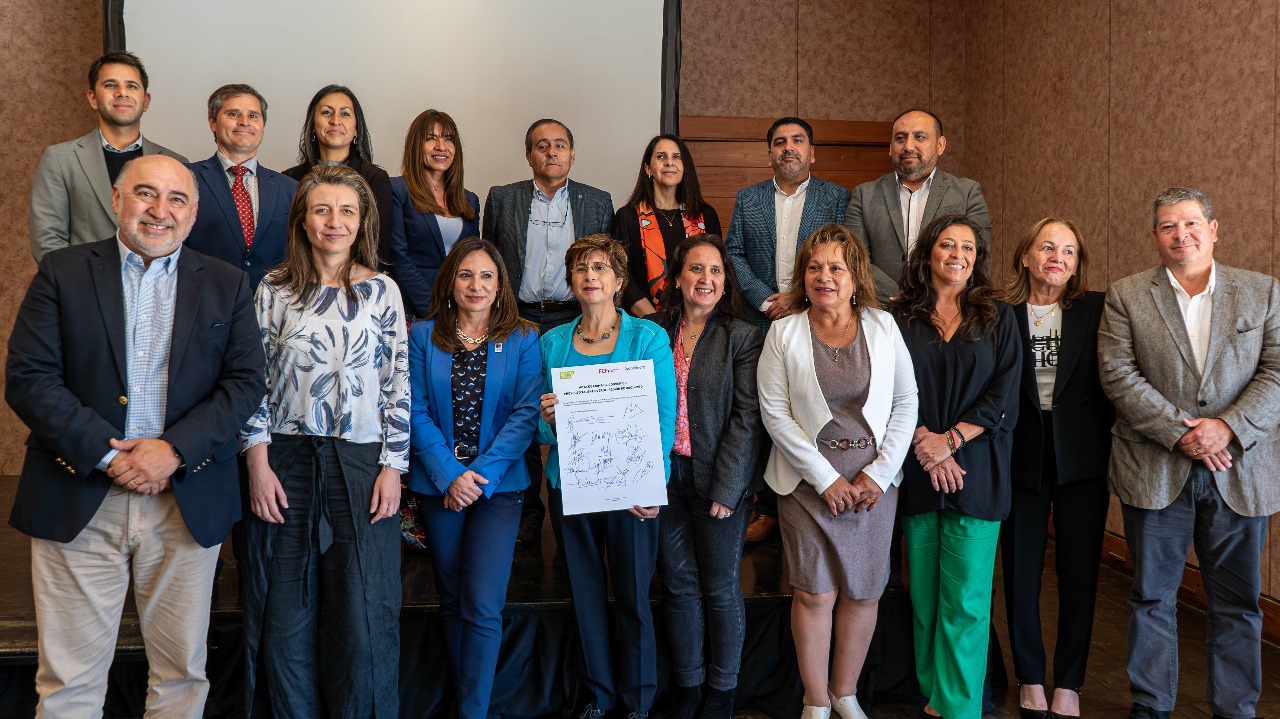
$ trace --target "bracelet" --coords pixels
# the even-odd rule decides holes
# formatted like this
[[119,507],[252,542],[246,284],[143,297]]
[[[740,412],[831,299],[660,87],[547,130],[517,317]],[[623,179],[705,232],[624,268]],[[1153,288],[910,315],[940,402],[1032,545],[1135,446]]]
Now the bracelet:
[[957,426],[953,426],[951,429],[958,437],[960,441],[960,449],[967,445],[967,440]]
[[957,450],[955,443],[950,433],[950,429],[944,433],[951,455],[954,455]]

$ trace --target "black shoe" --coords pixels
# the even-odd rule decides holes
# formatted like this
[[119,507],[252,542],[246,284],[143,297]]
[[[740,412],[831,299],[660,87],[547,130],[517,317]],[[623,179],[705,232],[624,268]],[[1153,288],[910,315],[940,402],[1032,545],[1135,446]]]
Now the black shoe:
[[516,548],[521,549],[531,548],[540,544],[541,536],[541,521],[535,522],[531,521],[526,523],[522,523],[518,531],[516,543]]
[[1129,719],[1169,719],[1169,712],[1156,710],[1148,706],[1136,702],[1132,704]]
[[649,719],[649,712],[633,711],[627,715],[627,719]]
[[701,707],[703,694],[702,686],[685,687],[676,686],[672,688],[670,709],[667,715],[667,719],[695,719]]
[[1050,711],[1047,709],[1035,709],[1019,706],[1019,713],[1020,719],[1050,719]]
[[722,690],[709,689],[706,700],[698,719],[731,719],[734,708],[736,689]]
[[579,716],[579,719],[603,719],[607,710],[595,708],[593,704],[588,704]]

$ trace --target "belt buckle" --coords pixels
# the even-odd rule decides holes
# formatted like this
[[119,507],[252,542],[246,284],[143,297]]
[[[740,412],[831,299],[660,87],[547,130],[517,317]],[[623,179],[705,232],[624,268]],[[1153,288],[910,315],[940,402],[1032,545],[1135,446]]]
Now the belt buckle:
[[[461,460],[473,458],[475,455],[471,453],[474,452],[475,448],[465,445],[459,444],[455,444],[453,451],[455,459]],[[459,449],[465,449],[468,453],[464,455],[459,454]]]

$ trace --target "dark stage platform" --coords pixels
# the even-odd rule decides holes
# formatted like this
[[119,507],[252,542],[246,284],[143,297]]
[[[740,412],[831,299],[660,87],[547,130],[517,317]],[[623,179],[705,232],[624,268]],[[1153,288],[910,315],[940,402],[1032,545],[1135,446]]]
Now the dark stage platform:
[[[538,550],[517,551],[504,614],[504,643],[495,684],[492,717],[566,717],[572,709],[581,659],[565,567],[555,556],[555,541],[548,524]],[[801,693],[790,630],[790,595],[778,540],[748,548],[741,568],[747,609],[747,631],[737,705],[750,716],[795,717],[801,712]],[[438,601],[427,556],[407,553],[402,560],[403,604],[401,623],[401,717],[450,717],[452,695],[438,617]],[[30,580],[29,539],[4,523],[0,528],[0,572],[6,589],[0,593],[0,717],[33,716],[35,703],[34,682],[36,631]],[[236,568],[227,543],[222,547],[226,565],[217,585],[212,614],[208,670],[212,688],[206,711],[208,717],[239,717],[243,703],[241,619]],[[883,600],[880,625],[864,677],[863,701],[912,701],[915,691],[910,652],[910,610],[906,593],[900,588],[889,591]],[[135,613],[130,600],[123,619],[107,705],[107,717],[140,717],[145,696],[146,665]],[[669,676],[658,582],[652,593],[658,630],[662,681]],[[16,477],[1,477],[0,506],[6,515],[16,486]]]

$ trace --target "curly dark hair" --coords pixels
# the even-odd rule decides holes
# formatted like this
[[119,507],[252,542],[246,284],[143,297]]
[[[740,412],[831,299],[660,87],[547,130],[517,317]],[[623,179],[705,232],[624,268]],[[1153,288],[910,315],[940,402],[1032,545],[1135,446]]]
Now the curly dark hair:
[[991,282],[991,256],[990,241],[985,230],[978,222],[963,214],[940,215],[924,229],[910,251],[899,282],[900,294],[892,303],[891,310],[895,315],[928,323],[936,328],[934,317],[938,296],[932,280],[931,258],[933,250],[943,232],[949,227],[962,226],[971,230],[976,240],[976,253],[969,284],[962,290],[958,299],[962,317],[956,336],[965,341],[972,341],[991,332],[998,322],[997,293]]

